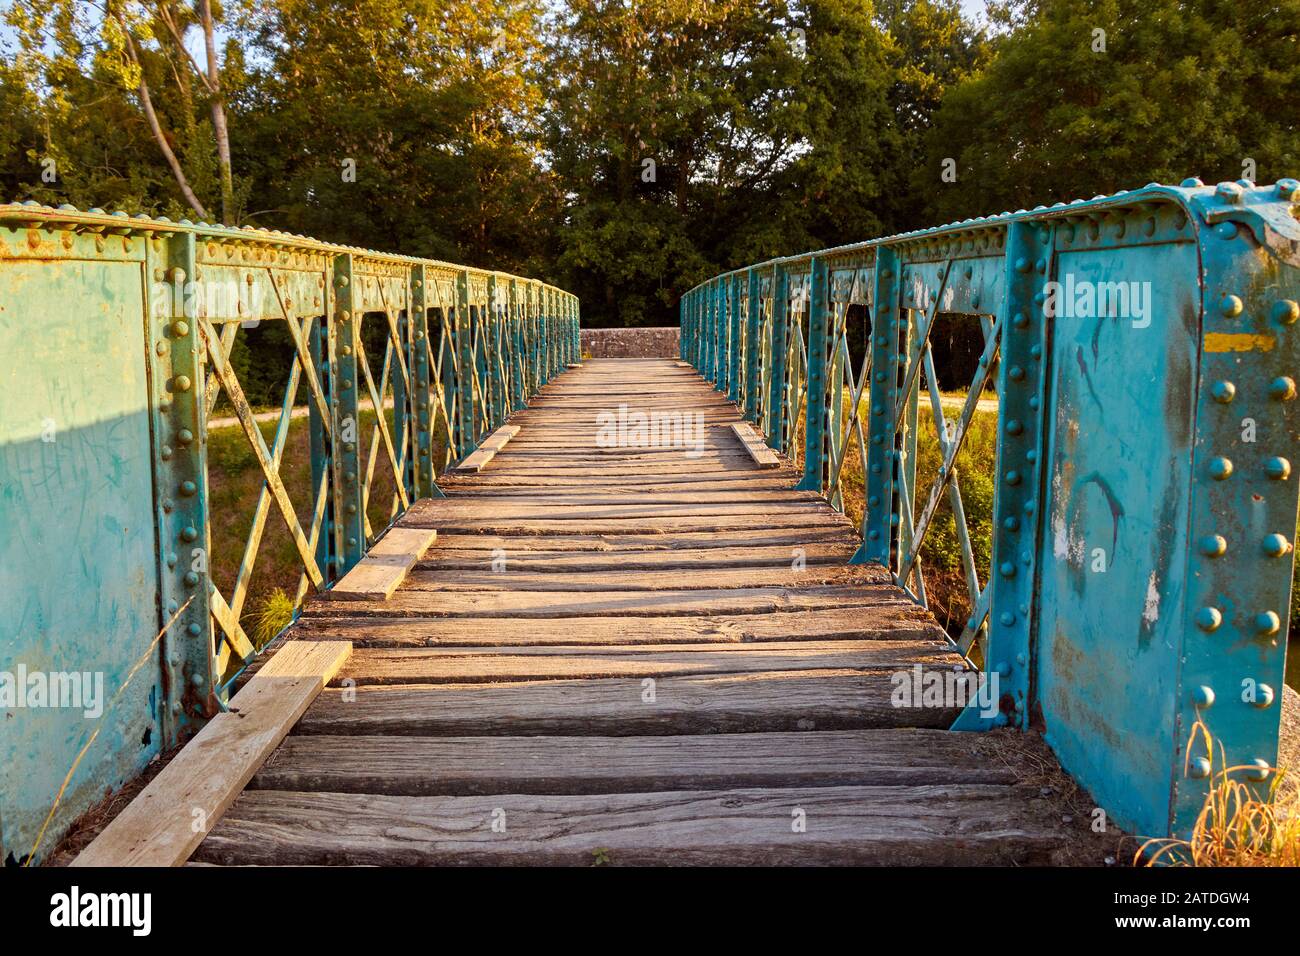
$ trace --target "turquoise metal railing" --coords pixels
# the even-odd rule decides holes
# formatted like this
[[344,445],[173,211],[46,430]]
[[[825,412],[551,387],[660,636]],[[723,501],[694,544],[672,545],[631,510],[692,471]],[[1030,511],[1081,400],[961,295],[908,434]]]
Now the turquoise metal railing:
[[[681,299],[682,356],[743,409],[771,444],[803,463],[799,487],[818,491],[843,508],[852,445],[863,486],[862,544],[854,560],[884,564],[921,604],[927,600],[921,550],[943,500],[953,515],[972,615],[956,641],[1000,688],[1001,710],[992,720],[968,708],[958,728],[1039,722],[1062,761],[1121,826],[1150,836],[1187,831],[1214,770],[1203,748],[1187,751],[1197,722],[1209,727],[1228,762],[1262,785],[1276,760],[1297,505],[1291,462],[1296,450],[1295,376],[1300,352],[1300,226],[1296,213],[1300,184],[1289,178],[1269,187],[1231,181],[1210,188],[1195,180],[984,218],[756,264],[707,280]],[[996,400],[998,421],[990,578],[982,583],[966,524],[957,461],[982,401]],[[940,394],[932,347],[937,327],[964,317],[981,325],[984,346],[968,391],[955,407]],[[917,437],[924,392],[942,460],[933,475],[917,475]],[[855,322],[867,343],[855,375],[848,336]]]
[[[264,229],[240,229],[26,204],[0,206],[0,668],[0,672],[99,674],[111,696],[142,656],[157,655],[102,719],[107,729],[73,780],[53,830],[194,730],[219,707],[230,682],[257,650],[240,622],[268,522],[280,522],[289,535],[302,576],[293,603],[338,581],[416,498],[441,495],[435,476],[451,462],[461,460],[579,354],[577,298],[542,282],[445,263],[343,247]],[[5,858],[23,859],[90,725],[83,713],[65,708],[34,708],[3,724],[0,842]],[[264,436],[231,357],[242,329],[259,323],[280,323],[293,343],[275,430]],[[261,488],[238,516],[215,509],[210,493],[207,424],[223,394],[257,463]],[[252,522],[233,584],[224,594],[213,582],[209,554],[213,524],[248,519]],[[293,502],[280,471],[310,453],[310,501]],[[306,395],[309,439],[302,451],[290,450],[290,426],[298,395]]]

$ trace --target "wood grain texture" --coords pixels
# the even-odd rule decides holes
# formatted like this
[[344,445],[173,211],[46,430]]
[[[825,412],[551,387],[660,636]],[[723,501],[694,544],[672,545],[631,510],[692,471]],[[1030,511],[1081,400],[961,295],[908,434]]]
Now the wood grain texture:
[[436,538],[437,530],[406,527],[399,523],[374,544],[364,558],[345,575],[326,595],[333,600],[387,600],[405,579],[408,573],[424,555]]
[[231,699],[229,711],[213,718],[70,865],[77,866],[179,866],[203,839],[204,829],[195,829],[195,821],[210,829],[315,697],[342,666],[352,650],[348,643],[289,642]]
[[[929,786],[748,789],[585,795],[400,796],[248,790],[199,849],[198,860],[226,864],[452,865],[456,864],[589,865],[598,860],[613,865],[772,865],[821,864],[922,865],[1046,863],[1062,832],[1044,801],[1018,788],[973,784]],[[807,829],[799,833],[792,822],[801,817]]]

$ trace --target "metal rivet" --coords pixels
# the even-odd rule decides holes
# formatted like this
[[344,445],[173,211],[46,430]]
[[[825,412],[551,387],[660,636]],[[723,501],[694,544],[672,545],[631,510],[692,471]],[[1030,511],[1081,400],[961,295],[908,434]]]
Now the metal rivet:
[[182,375],[177,375],[173,381],[173,390],[177,392],[187,392],[190,388],[192,383],[188,376]]
[[1249,779],[1255,782],[1262,782],[1266,780],[1272,769],[1271,765],[1265,760],[1261,758],[1256,758],[1250,762],[1249,769],[1245,771],[1245,776]]
[[1211,707],[1215,701],[1215,694],[1212,688],[1207,685],[1201,685],[1192,691],[1192,703],[1198,708],[1203,709]]
[[1010,562],[1004,562],[999,569],[1002,576],[1009,578],[1014,577],[1016,573],[1016,568],[1014,564]]
[[197,585],[199,582],[199,576],[195,571],[190,571],[185,574],[183,579],[185,584],[192,587]]
[[181,483],[180,488],[180,493],[184,496],[193,496],[197,491],[197,485],[192,481],[187,480]]
[[1009,377],[1014,381],[1020,381],[1024,379],[1025,375],[1024,370],[1018,366],[1013,366],[1009,368],[1008,373]]
[[1001,624],[1005,626],[1012,626],[1015,622],[1015,616],[1013,612],[1006,611],[1001,614],[1000,619]]
[[1260,683],[1255,686],[1255,698],[1253,702],[1254,706],[1261,709],[1266,709],[1271,706],[1275,699],[1275,691],[1269,684]]
[[160,451],[161,460],[168,461],[172,458],[173,451],[170,446],[164,445]]
[[192,542],[198,538],[198,530],[191,526],[187,526],[182,530],[180,535],[181,539],[187,542]]
[[1233,465],[1230,459],[1223,457],[1215,457],[1209,464],[1209,472],[1212,478],[1216,480],[1224,480],[1231,476],[1233,472]]
[[1273,557],[1280,557],[1289,553],[1292,547],[1291,543],[1284,535],[1277,533],[1267,535],[1264,539],[1262,546],[1266,555]]
[[1014,267],[1017,272],[1026,273],[1030,270],[1030,263],[1026,258],[1021,257],[1016,260]]
[[1226,553],[1227,547],[1227,542],[1223,536],[1215,534],[1211,534],[1202,537],[1197,544],[1202,554],[1208,557],[1218,557]]
[[1220,310],[1223,315],[1230,318],[1240,315],[1243,310],[1243,305],[1242,301],[1238,296],[1229,294],[1224,297],[1220,303]]
[[1011,435],[1019,435],[1023,430],[1023,424],[1018,420],[1012,419],[1007,422],[1006,429],[1007,433]]
[[1272,457],[1265,464],[1265,471],[1268,477],[1275,480],[1284,480],[1288,478],[1290,473],[1291,467],[1289,462],[1286,458],[1280,457]]
[[1016,485],[1020,483],[1021,477],[1017,471],[1013,469],[1006,472],[1005,477],[1006,482],[1011,485]]
[[1218,402],[1225,404],[1231,402],[1235,395],[1235,387],[1232,382],[1224,380],[1213,383],[1211,391],[1213,398]]
[[191,431],[187,429],[181,429],[177,434],[177,440],[180,445],[189,445],[193,440],[193,435]]
[[1223,201],[1235,204],[1241,202],[1243,191],[1242,187],[1234,182],[1220,182],[1216,188],[1216,196]]
[[1271,311],[1271,315],[1275,322],[1285,325],[1294,324],[1300,317],[1300,304],[1293,300],[1281,300],[1275,303]]
[[1203,631],[1208,633],[1216,630],[1221,626],[1222,620],[1222,614],[1217,608],[1211,607],[1203,607],[1196,612],[1195,619],[1196,626]]
[[1193,778],[1200,779],[1206,778],[1210,775],[1211,769],[1211,764],[1208,758],[1202,757],[1196,757],[1189,762],[1188,775]]
[[202,626],[196,622],[192,622],[187,627],[188,633],[192,636],[199,636],[202,632]]
[[1296,383],[1290,376],[1280,376],[1271,381],[1268,388],[1269,394],[1272,399],[1282,401],[1289,401],[1294,399],[1296,395]]
[[1255,631],[1258,635],[1265,636],[1276,634],[1280,629],[1280,619],[1277,613],[1270,611],[1266,611],[1256,615],[1253,622]]
[[1005,529],[1012,532],[1018,531],[1020,527],[1020,519],[1014,515],[1006,518],[1003,523]]

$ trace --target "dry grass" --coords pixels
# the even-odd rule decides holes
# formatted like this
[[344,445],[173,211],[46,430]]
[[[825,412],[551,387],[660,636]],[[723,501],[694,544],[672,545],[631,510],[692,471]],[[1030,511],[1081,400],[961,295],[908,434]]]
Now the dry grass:
[[1211,762],[1210,787],[1189,839],[1155,839],[1146,841],[1135,854],[1135,863],[1145,862],[1147,866],[1166,865],[1209,867],[1297,867],[1300,862],[1300,790],[1283,787],[1284,771],[1271,773],[1272,782],[1265,791],[1241,778],[1251,767],[1227,766],[1222,746],[1218,746],[1206,725],[1199,721],[1193,727],[1187,750],[1187,762],[1192,761],[1199,742],[1204,748],[1204,757]]

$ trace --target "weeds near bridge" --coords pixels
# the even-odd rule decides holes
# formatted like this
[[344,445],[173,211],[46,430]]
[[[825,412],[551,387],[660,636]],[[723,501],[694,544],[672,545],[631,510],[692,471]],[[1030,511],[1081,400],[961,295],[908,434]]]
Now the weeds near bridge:
[[[1227,765],[1223,749],[1219,744],[1217,765],[1223,768],[1211,774],[1209,790],[1188,840],[1156,839],[1146,841],[1136,852],[1134,864],[1209,867],[1300,867],[1300,788],[1286,781],[1286,771],[1274,771],[1267,791],[1239,778],[1256,767]],[[1214,767],[1215,741],[1205,724],[1199,721],[1193,728],[1188,747],[1188,762],[1193,759],[1192,752],[1198,739],[1203,739],[1207,758]]]

